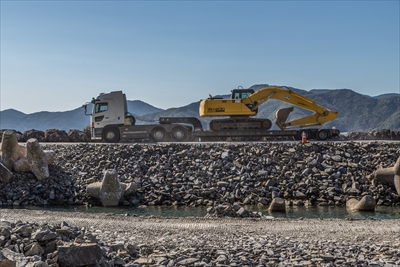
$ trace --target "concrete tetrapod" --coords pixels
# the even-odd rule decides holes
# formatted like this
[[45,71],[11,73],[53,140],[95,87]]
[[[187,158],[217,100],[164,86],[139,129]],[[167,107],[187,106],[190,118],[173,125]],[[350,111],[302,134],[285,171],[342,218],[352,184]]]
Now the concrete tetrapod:
[[400,194],[400,157],[399,157],[393,169],[394,173],[394,183],[396,190],[399,196]]
[[372,174],[371,177],[377,181],[379,182],[388,183],[394,184],[398,195],[400,195],[400,156],[393,167],[383,168],[379,169]]
[[286,209],[285,200],[282,198],[278,197],[273,199],[268,209],[270,211],[285,211]]
[[120,183],[115,170],[107,170],[104,175],[102,182],[97,182],[87,185],[86,191],[89,196],[94,197],[100,200],[103,206],[117,206],[121,200],[122,200],[123,196],[135,193],[137,188],[135,183],[126,184],[124,183]]
[[346,208],[350,210],[359,211],[371,211],[375,210],[375,200],[372,196],[366,195],[360,200],[358,200],[355,198],[348,199],[346,202]]
[[9,183],[13,175],[12,172],[1,163],[0,164],[0,182],[7,183]]
[[50,176],[48,165],[54,161],[54,155],[55,155],[54,151],[43,151],[37,139],[31,138],[26,143],[26,155],[14,163],[14,170],[20,172],[32,171],[39,181],[42,181]]
[[3,132],[3,133],[1,145],[1,160],[3,164],[8,170],[12,171],[14,163],[21,158],[26,155],[26,149],[24,146],[20,146],[18,143],[16,135],[14,131],[7,130]]

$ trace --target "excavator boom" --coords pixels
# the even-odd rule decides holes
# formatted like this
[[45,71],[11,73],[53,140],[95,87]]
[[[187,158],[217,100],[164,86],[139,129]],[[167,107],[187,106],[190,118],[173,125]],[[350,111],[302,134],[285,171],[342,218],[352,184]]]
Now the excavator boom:
[[[338,112],[334,112],[324,107],[317,104],[312,100],[305,97],[289,89],[276,86],[270,86],[261,89],[253,93],[249,93],[249,89],[235,90],[235,94],[232,95],[232,99],[215,99],[211,98],[201,101],[200,108],[200,116],[231,116],[236,122],[238,117],[246,117],[258,115],[257,114],[259,106],[270,99],[276,99],[313,112],[311,115],[288,122],[286,121],[293,108],[287,108],[280,110],[276,113],[276,123],[280,129],[284,130],[289,127],[300,127],[300,128],[320,125],[333,120],[338,116]],[[218,125],[218,119],[216,122],[212,121],[212,125]],[[234,98],[235,95],[244,97],[243,98]],[[246,93],[240,94],[241,90]],[[218,130],[221,127],[215,126]],[[223,122],[226,123],[226,118]]]

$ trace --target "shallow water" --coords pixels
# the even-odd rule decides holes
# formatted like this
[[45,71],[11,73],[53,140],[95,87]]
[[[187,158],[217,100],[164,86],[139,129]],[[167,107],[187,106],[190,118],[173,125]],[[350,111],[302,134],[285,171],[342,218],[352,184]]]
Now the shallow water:
[[[375,211],[349,211],[344,207],[332,207],[328,206],[316,207],[307,207],[303,206],[297,207],[288,207],[286,212],[272,212],[268,211],[268,207],[250,206],[246,206],[245,208],[256,212],[260,212],[267,216],[271,216],[277,218],[289,218],[293,219],[300,218],[342,218],[365,219],[369,218],[380,219],[400,219],[400,206],[392,207],[380,206],[376,207]],[[132,216],[145,216],[168,217],[204,217],[207,213],[207,207],[166,206],[150,206],[141,208],[135,207],[104,207],[98,206],[94,207],[76,206],[48,207],[18,207],[21,208],[35,210],[50,210],[66,212],[104,213],[125,214]]]

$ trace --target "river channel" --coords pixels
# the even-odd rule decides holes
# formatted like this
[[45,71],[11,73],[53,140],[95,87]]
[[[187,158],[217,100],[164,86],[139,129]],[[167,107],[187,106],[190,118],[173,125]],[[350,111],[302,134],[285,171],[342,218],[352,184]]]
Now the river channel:
[[[268,207],[250,206],[246,206],[245,208],[256,212],[260,212],[266,216],[277,218],[299,219],[300,218],[322,218],[326,219],[330,218],[369,219],[400,219],[400,207],[377,206],[375,211],[349,211],[344,207],[319,206],[315,207],[296,206],[287,208],[286,212],[272,212],[268,211]],[[82,206],[66,206],[54,207],[27,206],[19,208],[35,210],[51,210],[69,213],[77,212],[90,213],[99,213],[120,214],[128,216],[139,216],[172,217],[204,217],[207,213],[207,207],[167,206],[127,207],[120,206],[118,207],[108,207],[94,206],[90,207]]]

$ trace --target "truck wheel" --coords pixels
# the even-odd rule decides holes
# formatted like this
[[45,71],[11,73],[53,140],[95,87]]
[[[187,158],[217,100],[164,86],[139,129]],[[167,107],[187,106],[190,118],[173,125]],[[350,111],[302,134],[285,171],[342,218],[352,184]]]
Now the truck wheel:
[[184,127],[178,126],[174,128],[173,128],[171,132],[171,135],[174,141],[181,142],[183,142],[187,140],[188,134],[187,130]]
[[120,137],[118,129],[114,127],[104,128],[102,135],[104,141],[108,143],[117,143],[120,139]]
[[151,133],[151,136],[155,142],[160,142],[165,141],[167,137],[167,133],[166,133],[165,129],[164,129],[160,127],[157,127],[153,129]]
[[323,140],[323,141],[328,139],[329,135],[328,131],[323,129],[319,129],[321,130],[318,130],[317,135],[317,139],[319,140]]

